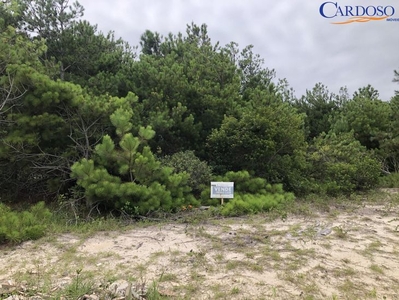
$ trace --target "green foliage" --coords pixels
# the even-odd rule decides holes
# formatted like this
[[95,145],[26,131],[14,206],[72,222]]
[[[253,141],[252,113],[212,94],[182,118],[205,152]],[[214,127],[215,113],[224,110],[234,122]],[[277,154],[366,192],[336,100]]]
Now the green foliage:
[[159,300],[166,299],[160,294],[159,289],[158,283],[157,281],[153,281],[151,285],[149,287],[146,293],[145,298],[149,300]]
[[191,188],[194,194],[199,194],[202,189],[202,185],[207,185],[211,182],[212,170],[205,161],[201,161],[194,153],[193,151],[184,151],[182,152],[178,152],[170,156],[166,156],[162,158],[162,164],[173,168],[175,173],[180,173],[185,172],[189,175],[188,184]]
[[57,69],[54,73],[58,78],[75,83],[88,88],[97,95],[110,94],[116,96],[124,97],[131,89],[129,77],[135,55],[129,45],[121,39],[116,39],[112,31],[105,35],[97,30],[97,26],[92,26],[89,22],[80,20],[84,12],[83,6],[77,1],[72,3],[66,0],[40,0],[36,1],[18,0],[20,16],[18,20],[18,26],[21,31],[25,31],[29,35],[33,35],[35,39],[45,39],[47,48],[41,58],[49,65],[56,65]]
[[246,194],[260,194],[279,193],[283,193],[283,186],[280,184],[268,184],[266,179],[258,177],[251,176],[251,174],[247,171],[240,171],[236,172],[230,171],[225,174],[226,175],[220,176],[216,176],[213,181],[221,181],[234,182],[234,186],[235,192]]
[[391,113],[390,117],[389,128],[388,132],[380,142],[380,148],[378,152],[379,157],[384,164],[384,170],[388,173],[395,172],[399,172],[399,94],[398,94],[392,98],[389,104]]
[[35,1],[19,0],[19,2],[23,8],[23,24],[29,32],[33,33],[40,34],[43,39],[55,39],[50,42],[56,43],[56,40],[65,28],[69,27],[78,19],[83,15],[84,8],[76,1],[70,5],[68,0],[37,0]]
[[70,28],[65,29],[62,34],[61,44],[63,52],[56,56],[57,61],[62,63],[65,80],[73,82],[87,88],[96,95],[100,95],[109,94],[114,96],[125,97],[132,88],[131,84],[132,68],[135,56],[132,49],[126,42],[121,39],[116,39],[113,32],[106,34],[99,32],[96,25],[92,25],[86,21],[80,21],[72,24]]
[[44,236],[52,214],[45,206],[44,202],[39,202],[26,211],[18,212],[12,210],[4,204],[0,203],[0,244],[7,243],[19,243],[23,241],[38,239],[43,236]]
[[0,21],[0,116],[12,107],[18,105],[22,102],[22,97],[28,88],[29,84],[29,78],[35,76],[38,72],[42,72],[44,69],[39,59],[40,56],[46,49],[44,42],[45,41],[39,40],[32,42],[25,36],[21,34],[14,28],[10,26],[6,26]]
[[73,26],[77,19],[83,16],[84,8],[76,1],[70,5],[68,0],[39,0],[35,1],[19,0],[19,3],[22,9],[22,15],[21,26],[29,33],[46,40],[47,49],[45,57],[47,59],[55,58],[57,63],[59,62],[60,72],[60,78],[64,79],[65,68],[63,63],[66,47],[64,36],[64,32]]
[[[142,214],[159,209],[173,210],[184,204],[196,204],[194,197],[208,184],[211,169],[218,174],[247,170],[256,177],[249,179],[232,178],[245,194],[258,195],[266,183],[282,183],[285,189],[296,193],[319,192],[334,194],[373,187],[376,181],[378,160],[383,162],[383,170],[386,174],[399,171],[399,136],[398,97],[393,97],[390,103],[379,101],[377,91],[370,86],[359,89],[349,101],[344,89],[340,95],[330,94],[324,85],[318,84],[297,102],[286,80],[274,81],[276,72],[263,67],[265,61],[248,46],[242,50],[233,42],[224,47],[211,41],[206,25],[188,24],[186,32],[165,37],[147,30],[141,37],[142,52],[138,58],[130,46],[111,32],[104,34],[88,22],[81,19],[84,9],[79,3],[62,0],[19,0],[0,3],[0,193],[3,199],[25,199],[26,194],[33,199],[55,199],[57,193],[67,193],[75,184],[84,189],[89,207],[100,204],[109,209],[115,208]],[[163,164],[153,154],[166,157]],[[307,143],[312,145],[306,158]],[[354,140],[346,135],[354,132]],[[245,203],[256,201],[246,198]]]
[[56,82],[47,76],[46,69],[41,63],[40,58],[46,50],[45,41],[37,39],[31,42],[28,37],[12,27],[0,28],[0,122],[1,126],[0,135],[1,142],[0,147],[0,193],[16,200],[20,193],[28,194],[36,199],[42,199],[48,195],[46,188],[47,179],[58,177],[64,170],[65,158],[59,154],[67,148],[68,125],[62,115],[62,108],[71,105],[81,90],[80,88],[66,83]]
[[225,216],[236,216],[269,211],[269,210],[278,208],[280,205],[285,204],[290,201],[294,200],[293,194],[288,193],[284,194],[271,194],[265,195],[257,194],[253,195],[249,194],[239,195],[239,194],[233,199],[225,204],[221,210],[221,214]]
[[81,295],[88,294],[94,290],[95,288],[94,280],[88,275],[84,274],[82,274],[82,269],[77,269],[76,274],[72,282],[67,285],[61,290],[57,291],[57,296],[53,297],[56,299],[64,298],[71,299],[76,299],[80,298]]
[[141,35],[140,40],[140,44],[142,48],[142,53],[148,55],[160,55],[161,47],[161,36],[156,32],[154,33],[149,30],[147,30]]
[[143,125],[151,125],[157,134],[150,143],[153,150],[159,148],[167,155],[186,150],[194,150],[201,157],[206,157],[203,146],[207,137],[212,129],[219,127],[225,114],[231,114],[240,100],[239,94],[240,82],[235,66],[226,50],[217,45],[213,45],[208,35],[206,24],[199,26],[192,24],[187,26],[186,35],[180,34],[176,36],[171,34],[165,38],[156,33],[146,31],[142,37],[142,54],[139,61],[133,67],[135,75],[132,79],[135,86],[134,91],[139,97],[140,105],[139,109],[142,116]]
[[305,161],[306,144],[303,126],[303,116],[298,114],[288,103],[282,103],[278,95],[262,92],[252,94],[251,107],[246,108],[239,117],[226,116],[220,128],[214,129],[208,138],[207,151],[210,158],[211,166],[219,173],[230,171],[248,170],[272,183],[284,183],[287,189],[296,190],[301,178],[300,172]]
[[327,134],[323,134],[315,140],[314,147],[309,156],[311,185],[314,184],[310,188],[312,192],[321,193],[326,193],[332,195],[336,195],[342,193],[350,193],[356,190],[365,190],[373,188],[378,182],[381,165],[371,153],[354,138],[353,131],[349,133],[343,133],[338,135],[334,133]]
[[336,118],[335,122],[332,127],[332,129],[335,133],[344,132],[349,132],[353,130],[355,138],[364,146],[368,149],[380,149],[380,141],[384,139],[389,130],[391,113],[389,104],[378,99],[378,93],[370,86],[355,92],[353,100],[346,102],[343,106],[340,114]]
[[331,126],[330,119],[336,112],[339,109],[340,105],[339,97],[328,91],[327,87],[320,83],[317,83],[313,89],[306,91],[306,95],[301,97],[302,98],[292,103],[298,110],[298,112],[306,114],[305,123],[306,121],[307,139],[309,142],[324,132],[326,133],[330,131]]
[[146,142],[154,136],[154,131],[149,127],[139,129],[139,137],[134,137],[131,132],[127,132],[131,126],[129,121],[132,115],[131,111],[123,109],[117,109],[110,117],[112,122],[116,127],[118,146],[109,135],[104,136],[102,142],[95,147],[93,159],[82,159],[71,167],[71,176],[77,179],[77,184],[83,188],[88,201],[88,205],[95,205],[100,204],[110,209],[117,208],[131,214],[146,214],[160,209],[165,210],[174,210],[185,204],[196,204],[194,197],[189,194],[191,190],[187,183],[188,175],[184,173],[172,173],[173,169],[162,165],[154,156]]
[[46,69],[41,63],[41,59],[47,48],[42,40],[36,39],[32,42],[24,35],[10,27],[0,33],[0,90],[1,97],[0,106],[0,122],[1,126],[0,135],[1,140],[0,149],[1,170],[0,175],[0,191],[2,195],[12,199],[23,198],[28,195],[34,199],[48,199],[58,192],[64,192],[69,187],[70,181],[69,173],[71,164],[81,158],[90,158],[96,145],[106,133],[111,133],[112,126],[109,115],[118,108],[130,109],[133,104],[137,102],[137,97],[130,92],[123,99],[107,95],[95,96],[84,91],[81,87],[68,82],[56,81],[46,75]]
[[[240,93],[244,100],[250,100],[251,94],[254,90],[268,90],[273,87],[272,79],[275,77],[275,71],[263,67],[264,63],[264,59],[261,58],[259,54],[253,53],[253,45],[249,45],[242,50],[238,55],[233,55],[238,71],[240,75],[241,82]],[[238,54],[238,49],[235,49],[235,45],[232,42],[230,50],[234,50],[231,52]]]
[[18,198],[18,193],[29,194],[35,197],[46,198],[50,193],[47,189],[48,180],[60,177],[63,181],[67,176],[70,156],[74,156],[76,152],[71,149],[72,142],[69,138],[71,131],[64,108],[72,108],[82,100],[82,88],[69,83],[51,80],[47,75],[37,73],[27,73],[26,82],[28,86],[20,105],[8,109],[6,113],[2,139],[3,143],[0,146],[0,155],[8,165],[5,174],[9,174],[1,184],[6,184],[10,190],[15,192],[14,198]]
[[399,188],[399,173],[391,173],[389,174],[388,174],[379,178],[379,187],[386,188]]
[[18,28],[22,18],[22,8],[18,3],[17,1],[12,0],[10,1],[2,1],[0,4],[0,28],[6,28],[10,26],[14,28]]
[[[228,202],[221,208],[221,214],[225,216],[235,216],[250,213],[256,213],[263,212],[278,208],[281,204],[286,204],[295,199],[294,194],[290,193],[284,192],[282,184],[269,184],[265,179],[251,176],[248,171],[241,171],[237,172],[228,172],[223,176],[218,176],[214,178],[214,181],[234,182],[234,199],[224,200]],[[204,188],[201,196],[203,203],[207,203],[215,206],[219,201],[219,199],[213,199],[209,200],[209,188]]]

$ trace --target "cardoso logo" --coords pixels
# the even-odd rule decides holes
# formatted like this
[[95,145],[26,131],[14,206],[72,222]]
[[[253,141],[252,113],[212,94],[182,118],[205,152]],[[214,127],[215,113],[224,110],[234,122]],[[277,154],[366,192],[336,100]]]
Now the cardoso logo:
[[332,22],[332,24],[347,24],[357,22],[361,22],[378,21],[383,20],[390,21],[399,22],[399,18],[391,18],[395,13],[395,9],[392,5],[382,6],[383,5],[376,6],[370,5],[366,6],[358,5],[355,6],[345,5],[340,6],[338,2],[325,2],[320,5],[319,11],[321,16],[328,19],[343,19],[342,21]]

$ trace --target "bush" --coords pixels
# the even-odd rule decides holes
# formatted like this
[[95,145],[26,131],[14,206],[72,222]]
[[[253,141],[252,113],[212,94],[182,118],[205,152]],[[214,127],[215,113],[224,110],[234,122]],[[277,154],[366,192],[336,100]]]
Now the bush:
[[390,174],[379,178],[379,187],[384,188],[399,188],[399,173],[392,173]]
[[264,178],[270,183],[283,183],[286,188],[296,192],[298,181],[302,180],[300,171],[304,168],[307,144],[305,140],[304,128],[304,117],[287,103],[282,103],[276,98],[267,103],[266,99],[274,96],[267,94],[254,94],[251,106],[242,110],[242,114],[238,117],[226,116],[219,129],[214,129],[208,137],[206,147],[210,165],[214,167],[214,171],[219,174],[223,174],[228,171],[236,171],[247,170],[258,177]]
[[291,193],[285,193],[281,194],[258,194],[250,195],[252,194],[235,195],[235,198],[228,202],[221,210],[221,214],[225,216],[236,216],[253,213],[265,212],[278,207],[286,202],[294,200],[294,195]]
[[170,156],[166,156],[161,160],[163,165],[171,167],[174,169],[174,173],[179,173],[186,172],[189,176],[187,184],[191,187],[193,194],[197,195],[202,191],[202,185],[206,185],[210,183],[211,178],[212,174],[212,168],[205,161],[201,161],[198,157],[196,157],[193,151],[184,151],[182,152],[178,152]]
[[336,134],[334,133],[320,135],[315,141],[314,148],[309,155],[308,159],[311,167],[309,171],[313,184],[309,189],[311,193],[320,193],[335,196],[339,194],[347,194],[359,190],[369,190],[377,185],[381,167],[380,163],[373,156],[370,152],[355,139],[352,132]]
[[155,134],[151,127],[140,127],[137,137],[130,132],[132,125],[130,121],[132,117],[132,111],[121,109],[117,109],[110,117],[112,123],[116,128],[117,137],[104,136],[101,143],[96,146],[93,157],[89,159],[82,159],[71,166],[71,177],[77,180],[77,185],[83,189],[86,197],[86,203],[89,208],[99,205],[107,210],[117,209],[133,215],[137,214],[144,215],[158,210],[171,211],[177,210],[184,205],[198,205],[197,201],[191,193],[191,189],[187,183],[189,176],[185,173],[174,173],[171,167],[163,166],[153,153],[147,143]]
[[[241,171],[237,172],[227,172],[224,176],[220,176],[213,178],[216,181],[234,182],[234,199],[226,199],[226,203],[221,210],[221,214],[225,216],[236,216],[251,213],[266,212],[288,202],[293,201],[295,197],[293,193],[288,193],[283,190],[283,184],[269,184],[264,178],[254,177],[250,175],[248,171]],[[211,205],[216,205],[219,203],[219,199],[209,199],[209,187],[201,192],[201,198],[204,203]]]
[[9,243],[19,243],[28,240],[34,240],[44,236],[52,214],[45,206],[44,202],[40,202],[33,206],[27,211],[17,212],[12,210],[5,205],[0,203],[0,244]]

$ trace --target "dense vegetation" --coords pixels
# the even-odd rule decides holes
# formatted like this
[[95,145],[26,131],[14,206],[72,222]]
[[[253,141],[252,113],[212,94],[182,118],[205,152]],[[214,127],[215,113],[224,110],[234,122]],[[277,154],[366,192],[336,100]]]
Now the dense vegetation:
[[[382,177],[399,172],[399,91],[389,99],[379,99],[379,93],[371,86],[361,87],[351,97],[344,88],[337,94],[331,93],[321,82],[297,99],[285,79],[277,80],[275,71],[264,67],[264,60],[249,46],[240,49],[234,41],[225,46],[212,42],[204,25],[189,24],[185,33],[171,34],[165,37],[155,32],[147,31],[142,34],[140,45],[136,50],[110,32],[106,34],[98,31],[96,26],[82,19],[84,8],[76,2],[70,5],[66,0],[2,1],[0,10],[0,201],[8,204],[35,203],[42,200],[52,203],[62,199],[83,207],[104,212],[115,211],[136,215],[144,215],[158,210],[175,211],[182,207],[213,203],[209,198],[209,180],[237,180],[237,198],[226,205],[222,213],[228,215],[269,209],[285,201],[292,201],[294,196],[316,193],[335,195],[370,189],[376,186]],[[399,71],[394,71],[394,81],[399,81]],[[0,229],[0,240],[5,238]]]

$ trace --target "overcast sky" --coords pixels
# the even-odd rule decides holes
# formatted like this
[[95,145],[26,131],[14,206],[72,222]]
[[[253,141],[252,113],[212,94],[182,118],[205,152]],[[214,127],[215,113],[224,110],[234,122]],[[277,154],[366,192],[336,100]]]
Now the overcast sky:
[[[218,41],[223,45],[233,41],[238,43],[240,50],[250,44],[254,45],[254,52],[260,55],[265,61],[265,67],[276,70],[278,78],[286,78],[295,91],[297,97],[303,95],[307,89],[312,89],[317,82],[321,82],[327,86],[331,92],[338,93],[340,87],[346,86],[351,94],[359,88],[370,84],[379,91],[381,100],[389,100],[399,88],[399,84],[392,82],[394,70],[399,70],[399,22],[389,22],[385,20],[336,25],[330,23],[348,19],[340,17],[328,19],[322,17],[319,12],[320,5],[327,0],[282,0],[278,1],[264,0],[155,0],[138,1],[134,0],[79,0],[85,9],[84,19],[93,24],[97,24],[100,31],[106,33],[110,30],[133,46],[139,45],[140,36],[147,29],[158,32],[165,36],[169,33],[185,33],[186,25],[192,22],[198,25],[205,23],[208,27],[208,33],[214,44]],[[354,6],[359,5],[392,6],[396,13],[391,17],[399,18],[399,1],[383,0],[334,0],[342,7],[350,5]],[[336,10],[329,4],[325,12],[332,13]]]

